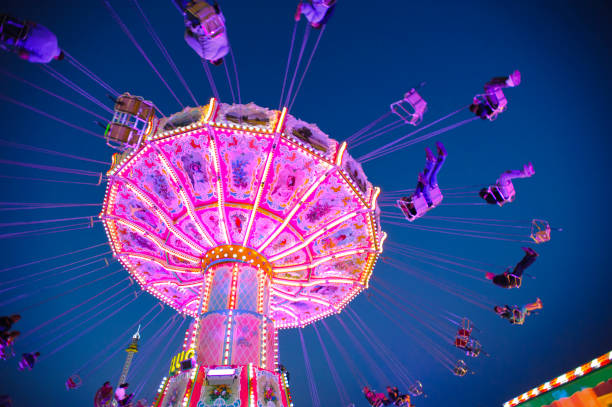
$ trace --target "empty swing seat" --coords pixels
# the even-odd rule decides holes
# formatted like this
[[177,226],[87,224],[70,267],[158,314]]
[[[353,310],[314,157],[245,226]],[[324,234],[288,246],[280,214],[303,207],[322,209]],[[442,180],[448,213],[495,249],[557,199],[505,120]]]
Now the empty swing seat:
[[427,109],[427,103],[419,94],[415,89],[412,89],[405,94],[403,99],[393,103],[390,106],[391,111],[402,119],[406,124],[410,124],[416,126],[421,123],[423,116]]
[[142,142],[144,138],[151,130],[153,121],[155,117],[155,109],[153,103],[149,101],[145,101],[142,97],[133,96],[128,93],[124,93],[117,98],[114,108],[115,112],[112,120],[109,124],[106,131],[105,136],[108,145],[121,150],[138,146]]

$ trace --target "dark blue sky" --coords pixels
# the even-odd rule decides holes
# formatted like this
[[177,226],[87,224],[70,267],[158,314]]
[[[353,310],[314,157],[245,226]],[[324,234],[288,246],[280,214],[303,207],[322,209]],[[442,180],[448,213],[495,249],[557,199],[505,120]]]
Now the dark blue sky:
[[[364,297],[350,305],[397,356],[413,378],[422,380],[429,397],[415,402],[420,406],[458,405],[493,406],[611,349],[612,327],[609,262],[609,156],[610,34],[611,9],[605,1],[534,1],[502,2],[450,1],[427,2],[340,0],[293,109],[293,115],[317,124],[332,137],[342,140],[381,114],[410,87],[424,80],[429,84],[421,92],[431,105],[425,123],[467,104],[489,78],[518,69],[524,74],[522,86],[508,91],[509,109],[495,123],[477,121],[441,136],[450,155],[438,179],[442,188],[492,183],[501,171],[532,161],[537,174],[531,179],[516,181],[517,201],[505,207],[451,206],[437,208],[431,215],[503,219],[543,218],[565,229],[549,243],[535,248],[542,254],[530,271],[538,278],[526,280],[521,290],[504,291],[489,284],[408,260],[411,265],[443,282],[475,291],[498,303],[523,303],[541,297],[545,309],[521,327],[511,326],[493,314],[379,261],[372,286],[382,288],[375,278],[395,284],[393,292],[439,317],[445,310],[472,318],[480,329],[479,338],[491,356],[469,361],[476,375],[455,378],[415,342],[377,312]],[[4,4],[6,12],[49,26],[59,37],[61,46],[114,87],[154,100],[165,113],[180,108],[100,2],[67,1],[41,2],[29,0]],[[99,368],[95,368],[109,353],[102,354],[83,372],[84,387],[67,393],[63,384],[68,375],[100,351],[156,304],[148,295],[142,297],[26,374],[15,371],[15,360],[0,363],[0,394],[11,393],[17,406],[35,406],[44,398],[46,406],[87,405],[103,380],[117,381],[125,353],[121,352]],[[293,23],[294,1],[221,2],[239,68],[242,100],[277,107]],[[124,271],[40,305],[41,301],[120,269],[117,263],[57,287],[48,287],[102,266],[101,262],[62,274],[51,273],[4,293],[3,304],[17,295],[28,295],[16,303],[0,306],[0,314],[24,311],[20,329],[25,332],[120,281],[116,287],[87,304],[91,306],[124,287]],[[0,100],[3,117],[0,139],[52,149],[107,162],[112,152],[102,141]],[[521,258],[520,243],[468,238],[386,225],[390,241],[496,264],[509,265]],[[202,105],[212,94],[199,60],[183,41],[183,21],[169,0],[141,1],[142,6]],[[105,236],[99,224],[92,229],[35,237],[3,239],[1,268],[105,242]],[[3,202],[99,203],[103,197],[103,187],[57,184],[2,178]],[[150,376],[142,395],[151,398],[184,334],[179,331],[158,364],[154,363],[178,323],[162,338],[152,337],[174,314],[166,309],[144,331],[139,363],[130,379],[134,386]],[[424,160],[423,147],[435,143],[433,139],[363,165],[371,181],[386,191],[413,187]],[[97,132],[89,115],[0,74],[0,93]],[[183,103],[189,98],[147,34],[141,19],[130,1],[111,2]],[[311,405],[297,330],[280,332],[281,361],[290,369],[295,406]],[[103,111],[55,81],[38,67],[3,53],[0,57],[1,69],[36,83],[105,116]],[[323,406],[341,404],[312,327],[303,329]],[[1,159],[99,171],[106,166],[2,146]],[[95,215],[100,207],[0,212],[2,222]],[[45,345],[58,334],[51,331],[77,315],[76,311],[51,323],[18,345],[17,352],[40,349],[47,355],[63,340]],[[103,246],[85,254],[0,274],[3,283],[106,251]],[[359,406],[365,406],[359,387],[331,341],[326,342],[351,398]],[[376,377],[333,317],[329,324],[374,387],[386,384]],[[64,61],[50,65],[103,101],[105,92]],[[63,179],[67,176],[2,164],[1,175]],[[350,151],[358,156],[409,131],[404,129]],[[408,316],[406,329],[419,328],[456,358],[460,355]],[[223,68],[213,70],[223,100],[231,100]],[[132,287],[91,311],[92,315],[112,303],[137,290]],[[85,316],[60,329],[84,330],[77,325]],[[455,226],[424,219],[423,223],[443,227]],[[84,327],[111,313],[104,310]]]

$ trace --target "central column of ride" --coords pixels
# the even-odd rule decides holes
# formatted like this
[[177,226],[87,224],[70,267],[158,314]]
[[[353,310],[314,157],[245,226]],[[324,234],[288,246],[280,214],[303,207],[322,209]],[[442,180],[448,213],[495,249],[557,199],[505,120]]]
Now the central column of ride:
[[270,316],[270,290],[272,271],[270,264],[262,255],[251,249],[235,245],[223,245],[208,251],[202,261],[202,269],[204,276],[203,290],[200,297],[197,332],[194,345],[198,366],[243,366],[251,364],[260,369],[272,370],[276,369],[275,352],[275,332],[274,323]]

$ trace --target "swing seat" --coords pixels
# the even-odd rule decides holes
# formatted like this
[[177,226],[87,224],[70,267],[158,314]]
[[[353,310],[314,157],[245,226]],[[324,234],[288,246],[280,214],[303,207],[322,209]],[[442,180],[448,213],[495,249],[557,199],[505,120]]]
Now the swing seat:
[[458,360],[454,368],[453,373],[457,376],[464,376],[466,375],[468,371],[466,363],[462,360]]
[[218,14],[214,14],[209,16],[206,20],[202,21],[201,25],[205,32],[208,37],[213,38],[221,34],[225,31],[225,26],[223,21]]
[[457,376],[461,377],[466,375],[467,374],[467,370],[463,368],[459,367],[456,367],[454,371],[454,374]]
[[19,363],[18,366],[18,370],[20,371],[29,370],[31,371],[33,367],[33,366],[28,363],[27,361],[22,359]]
[[475,104],[486,104],[491,112],[486,115],[486,118],[490,121],[494,121],[500,113],[504,112],[507,108],[507,99],[504,94],[502,88],[497,88],[495,91],[489,94],[479,94],[474,97],[473,102]]
[[421,217],[430,209],[424,196],[422,193],[416,195],[412,195],[408,197],[404,197],[397,202],[400,208],[408,221],[412,222],[416,219]]
[[421,123],[423,116],[427,109],[427,103],[418,93],[415,89],[412,89],[405,94],[403,99],[393,103],[390,106],[391,111],[402,119],[406,124],[410,124],[416,126]]
[[116,112],[120,112],[135,116],[139,119],[145,121],[151,120],[155,114],[152,102],[146,101],[141,97],[132,95],[127,92],[119,96],[115,104],[114,109]]
[[551,228],[547,221],[534,219],[532,223],[530,238],[537,244],[548,242],[551,238]]
[[[500,113],[504,112],[507,108],[507,99],[504,94],[502,88],[497,88],[493,94],[492,98],[491,95],[485,95],[485,100],[493,112],[487,116],[489,121],[494,121]],[[496,103],[493,102],[493,98],[496,100]]]
[[145,100],[141,97],[131,95],[127,92],[118,97],[114,107],[115,111],[112,121],[109,123],[105,136],[108,145],[113,148],[121,150],[138,146],[151,131],[155,113],[153,103]]
[[[502,185],[495,184],[488,187],[487,190],[488,193],[495,197],[498,206],[502,207],[504,205],[513,201],[515,197],[516,193],[512,181]],[[495,194],[494,189],[499,193]],[[499,197],[503,198],[500,202]]]
[[431,199],[432,204],[429,209],[431,209],[437,206],[442,202],[443,198],[443,196],[440,189],[438,185],[434,186],[436,187],[431,188],[428,190],[430,199]]
[[518,309],[516,308],[512,310],[512,320],[510,321],[512,324],[521,325],[524,323],[524,318],[525,320],[523,313]]
[[522,284],[522,276],[518,276],[511,273],[508,273],[507,276],[509,282],[511,283],[509,288],[520,288]]
[[482,350],[482,346],[481,345],[478,341],[474,339],[469,339],[468,344],[466,351],[466,355],[472,357],[478,357]]
[[76,374],[71,376],[70,376],[65,383],[66,389],[69,390],[78,388],[81,386],[82,382],[81,378],[77,375]]
[[[421,382],[420,381],[416,381],[415,383],[408,388],[408,393],[413,396],[417,397],[423,394],[423,386]],[[409,397],[408,400],[409,402]]]
[[30,32],[30,26],[24,21],[20,21],[8,15],[4,14],[0,16],[0,42],[7,45],[16,46],[27,38]]
[[454,345],[458,348],[462,349],[466,347],[468,342],[469,341],[465,338],[456,337],[455,340]]
[[197,19],[200,23],[201,28],[204,30],[206,36],[213,38],[225,31],[225,25],[221,17],[216,12],[214,7],[202,1],[197,1],[190,7],[188,7],[186,11]]
[[122,145],[132,145],[137,143],[138,139],[138,135],[132,128],[118,124],[112,123],[109,125],[109,129],[106,136],[107,138],[107,142],[110,142],[114,141],[119,143]]
[[462,337],[464,337],[469,338],[471,334],[471,329],[461,328],[458,331],[457,336]]
[[12,346],[13,345],[7,345],[3,343],[1,344],[0,345],[0,359],[3,360],[7,360],[13,357],[14,355],[14,350]]

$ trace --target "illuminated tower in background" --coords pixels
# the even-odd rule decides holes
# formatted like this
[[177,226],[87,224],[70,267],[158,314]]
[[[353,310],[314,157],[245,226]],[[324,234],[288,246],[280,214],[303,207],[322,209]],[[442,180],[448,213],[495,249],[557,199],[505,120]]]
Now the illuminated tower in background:
[[[137,331],[133,336],[129,345],[125,350],[127,352],[127,356],[124,365],[118,382],[116,388],[117,388],[126,381],[130,366],[134,357],[134,354],[138,352],[138,342],[141,336],[139,332],[140,328],[140,324]],[[113,399],[113,406],[117,406],[117,402]]]

